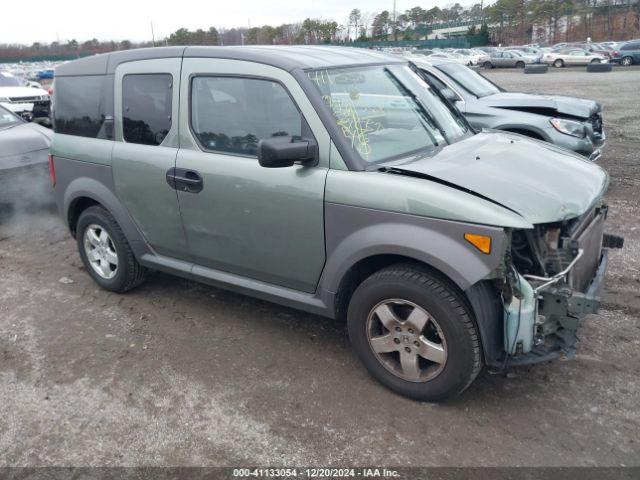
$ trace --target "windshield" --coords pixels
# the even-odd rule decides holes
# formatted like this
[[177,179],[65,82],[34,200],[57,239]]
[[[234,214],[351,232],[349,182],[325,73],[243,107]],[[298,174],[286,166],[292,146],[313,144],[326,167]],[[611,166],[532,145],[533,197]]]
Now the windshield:
[[462,118],[453,113],[427,85],[405,65],[326,69],[310,71],[308,75],[320,92],[324,101],[329,107],[342,133],[362,159],[368,162],[382,162],[428,151],[458,139],[468,132],[468,127]]
[[9,111],[2,107],[0,107],[0,130],[13,126],[22,122],[22,120],[18,117]]
[[443,63],[434,66],[445,73],[457,83],[478,98],[488,96],[493,94],[500,93],[500,89],[495,85],[481,75],[465,66],[460,64],[452,63]]
[[21,86],[21,84],[19,80],[11,74],[7,72],[0,72],[0,87],[10,87]]

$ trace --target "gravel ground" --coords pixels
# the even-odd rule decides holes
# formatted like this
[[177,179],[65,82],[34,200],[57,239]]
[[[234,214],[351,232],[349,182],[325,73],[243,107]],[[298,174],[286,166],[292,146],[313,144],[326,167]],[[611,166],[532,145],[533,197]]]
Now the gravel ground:
[[640,465],[640,224],[640,93],[640,69],[615,69],[613,73],[591,74],[568,69],[543,75],[524,75],[521,71],[494,70],[486,75],[507,89],[552,92],[592,98],[603,103],[608,143],[602,165],[611,173],[609,231],[626,236],[625,250],[612,253],[602,314],[587,318],[576,358],[514,371],[505,377],[482,374],[464,395],[445,404],[435,405],[407,400],[385,389],[370,378],[351,353],[343,324],[162,274],[154,274],[144,286],[124,296],[97,289],[83,269],[74,242],[53,214],[15,211],[16,215],[0,229],[0,466],[70,465],[75,466],[154,465],[349,465],[428,466],[593,466]]

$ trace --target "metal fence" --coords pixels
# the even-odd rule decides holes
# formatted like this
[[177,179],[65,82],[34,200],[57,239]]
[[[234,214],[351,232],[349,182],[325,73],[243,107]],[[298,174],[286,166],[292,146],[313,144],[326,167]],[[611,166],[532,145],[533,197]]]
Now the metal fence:
[[448,38],[423,40],[371,41],[336,42],[331,44],[351,47],[366,48],[388,48],[401,47],[405,48],[409,47],[433,49],[434,48],[470,48],[487,44],[487,38],[483,35],[467,35],[458,37]]
[[74,60],[79,58],[91,55],[91,53],[82,53],[80,54],[38,55],[30,56],[0,56],[0,63],[8,63],[31,62],[36,62],[47,61],[58,62],[70,60]]

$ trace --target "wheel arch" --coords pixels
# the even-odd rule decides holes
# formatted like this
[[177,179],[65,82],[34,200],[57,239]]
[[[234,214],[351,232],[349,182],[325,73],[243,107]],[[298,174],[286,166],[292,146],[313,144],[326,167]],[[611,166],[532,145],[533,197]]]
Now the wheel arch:
[[[321,289],[335,295],[345,284],[345,280],[356,278],[398,261],[407,261],[419,263],[435,271],[464,291],[487,276],[502,263],[508,237],[502,228],[458,222],[336,204],[326,204],[325,209],[326,263],[319,284]],[[490,236],[492,240],[492,248],[489,254],[483,254],[464,239],[466,232]]]
[[70,182],[65,189],[63,205],[64,218],[71,233],[75,238],[78,219],[84,210],[92,206],[98,205],[106,209],[114,218],[120,227],[131,246],[135,255],[138,259],[144,254],[152,251],[131,216],[109,187],[97,179],[86,177],[78,177]]
[[368,256],[360,259],[351,265],[343,274],[338,284],[335,294],[334,309],[336,318],[341,320],[345,319],[350,299],[357,288],[365,279],[382,269],[395,264],[403,263],[419,265],[436,272],[444,278],[448,278],[444,274],[431,266],[413,257],[399,254],[387,254],[381,253]]

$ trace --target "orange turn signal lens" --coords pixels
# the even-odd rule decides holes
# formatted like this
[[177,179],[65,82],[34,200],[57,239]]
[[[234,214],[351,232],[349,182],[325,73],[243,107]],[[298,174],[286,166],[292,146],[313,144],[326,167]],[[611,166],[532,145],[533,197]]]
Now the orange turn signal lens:
[[491,237],[477,234],[465,233],[464,237],[467,241],[473,245],[480,251],[485,254],[490,254],[491,250]]

